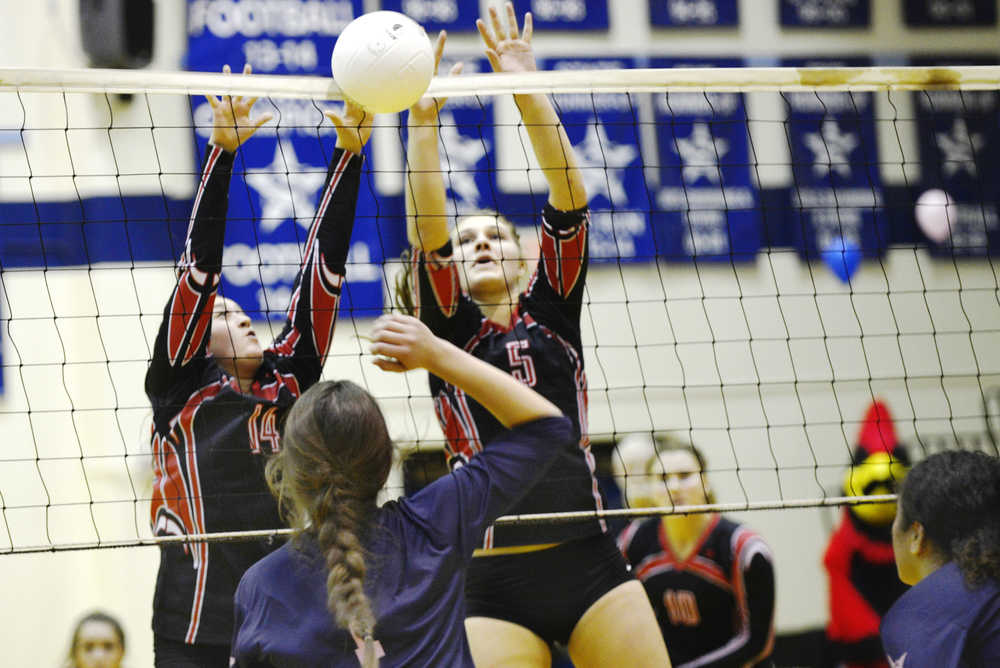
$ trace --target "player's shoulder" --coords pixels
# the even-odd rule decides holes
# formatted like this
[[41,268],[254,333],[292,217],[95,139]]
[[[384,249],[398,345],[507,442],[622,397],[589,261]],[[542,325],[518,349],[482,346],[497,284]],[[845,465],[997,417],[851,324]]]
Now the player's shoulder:
[[630,550],[641,552],[658,551],[659,542],[658,538],[660,523],[660,518],[656,517],[634,519],[623,529],[618,538],[618,544],[623,551]]
[[725,517],[721,517],[714,532],[718,544],[727,546],[729,552],[734,560],[746,561],[757,554],[762,554],[767,560],[771,561],[771,550],[761,535],[751,528]]

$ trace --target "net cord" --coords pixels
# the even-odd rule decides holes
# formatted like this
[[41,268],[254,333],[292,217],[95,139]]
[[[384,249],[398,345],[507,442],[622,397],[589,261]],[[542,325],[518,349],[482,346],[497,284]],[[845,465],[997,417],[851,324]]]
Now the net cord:
[[[963,66],[959,67],[869,67],[813,68],[762,67],[742,68],[693,68],[598,70],[560,70],[517,73],[493,73],[434,78],[426,94],[434,97],[467,97],[513,93],[740,92],[773,91],[791,92],[913,90],[991,90],[1000,88],[1000,66]],[[235,76],[200,72],[99,69],[42,69],[0,68],[0,91],[133,94],[138,93],[201,95],[226,94],[278,98],[321,99],[343,99],[341,90],[332,78],[274,75]]]
[[[736,503],[722,503],[682,506],[661,506],[655,507],[510,515],[498,518],[496,525],[538,525],[587,521],[597,518],[608,519],[626,519],[712,512],[717,513],[764,510],[779,510],[803,508],[849,506],[873,503],[896,503],[897,495],[885,495],[828,497],[823,499],[802,499]],[[142,538],[131,540],[87,542],[28,546],[0,550],[0,555],[148,546],[172,545],[202,542],[238,542],[290,536],[294,530],[284,529],[225,532]]]

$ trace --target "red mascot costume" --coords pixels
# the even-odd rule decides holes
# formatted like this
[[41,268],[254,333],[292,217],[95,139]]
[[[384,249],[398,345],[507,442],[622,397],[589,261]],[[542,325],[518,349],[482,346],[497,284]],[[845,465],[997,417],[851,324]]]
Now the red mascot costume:
[[[824,557],[829,583],[830,618],[827,630],[827,664],[854,668],[888,668],[879,635],[881,618],[907,587],[898,580],[892,549],[891,527],[895,514],[895,503],[870,503],[845,507],[838,527],[832,535]],[[884,403],[876,399],[868,409],[852,457],[852,464],[845,477],[844,494],[850,496],[894,494],[908,467],[909,461],[905,448],[898,443],[891,416]]]

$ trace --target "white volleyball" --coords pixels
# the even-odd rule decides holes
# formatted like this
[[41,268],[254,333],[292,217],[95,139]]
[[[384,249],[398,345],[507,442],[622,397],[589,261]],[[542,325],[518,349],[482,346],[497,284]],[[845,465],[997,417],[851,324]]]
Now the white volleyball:
[[433,47],[424,29],[417,23],[401,13],[390,11],[377,11],[362,15],[348,24],[336,41],[331,60],[333,78],[346,96],[366,109],[375,113],[395,113],[408,108],[422,96],[430,84],[434,69]]
[[927,237],[936,243],[941,244],[950,237],[952,228],[956,221],[957,215],[955,201],[948,193],[940,189],[931,189],[922,193],[916,201],[914,213],[917,222],[920,228]]

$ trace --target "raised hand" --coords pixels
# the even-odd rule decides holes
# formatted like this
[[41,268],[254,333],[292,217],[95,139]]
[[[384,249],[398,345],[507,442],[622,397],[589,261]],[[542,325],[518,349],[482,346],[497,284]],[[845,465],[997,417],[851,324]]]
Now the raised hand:
[[[409,125],[437,125],[438,110],[446,103],[446,98],[435,98],[424,96],[409,108]],[[434,50],[435,63],[434,68],[434,75],[437,75],[447,36],[446,31],[441,30],[436,40]],[[463,68],[463,63],[458,62],[450,69],[449,76],[459,75]]]
[[386,314],[376,320],[371,333],[372,343],[370,347],[370,353],[377,356],[373,363],[385,371],[402,372],[417,368],[433,369],[442,351],[442,340],[435,336],[425,324],[415,317],[397,314]]
[[531,42],[533,31],[533,20],[530,12],[525,13],[523,29],[520,33],[513,3],[507,1],[505,5],[506,21],[502,22],[496,7],[490,6],[488,10],[490,25],[481,19],[476,20],[476,24],[484,43],[486,56],[495,72],[520,72],[533,71],[537,69]]
[[[210,139],[211,143],[222,148],[230,153],[234,152],[262,126],[273,118],[273,114],[267,113],[254,120],[250,120],[250,112],[258,97],[232,96],[226,95],[220,99],[214,96],[205,96],[213,111],[213,129]],[[253,68],[247,63],[242,71],[245,76],[251,74]],[[222,70],[225,75],[231,75],[230,65],[225,65]]]
[[331,111],[324,112],[325,116],[334,124],[337,134],[336,147],[359,155],[372,134],[374,114],[365,110],[360,106],[349,100],[345,100],[344,109],[341,114]]

